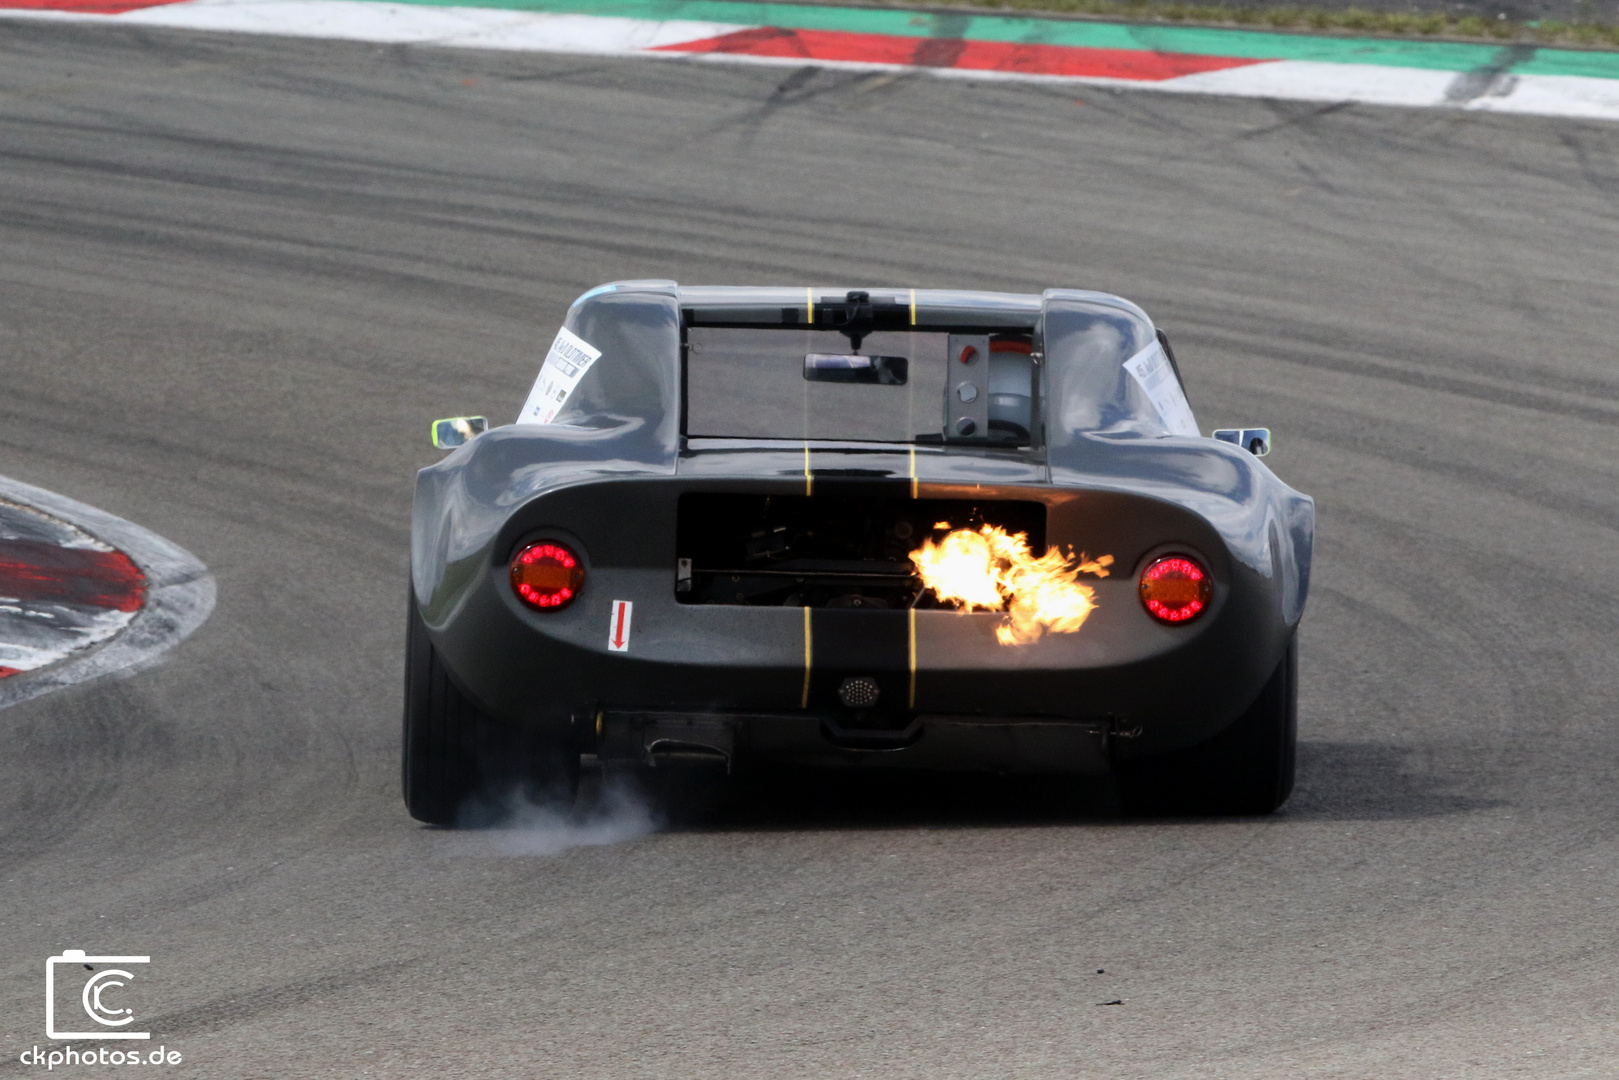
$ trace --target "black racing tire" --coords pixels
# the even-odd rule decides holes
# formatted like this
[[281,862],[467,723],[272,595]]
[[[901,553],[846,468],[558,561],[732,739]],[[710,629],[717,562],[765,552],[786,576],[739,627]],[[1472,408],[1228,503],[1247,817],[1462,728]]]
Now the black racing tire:
[[571,806],[577,790],[579,756],[565,738],[517,729],[483,713],[456,685],[432,645],[413,595],[409,600],[402,744],[402,793],[411,817],[432,825],[493,825],[535,806]]
[[428,637],[414,598],[410,597],[407,630],[402,755],[402,792],[411,817],[435,825],[452,825],[461,806],[472,793],[477,774],[467,747],[466,727],[482,722],[478,712],[451,682]]
[[1297,639],[1290,641],[1282,660],[1253,703],[1233,723],[1202,744],[1171,754],[1122,763],[1115,769],[1121,802],[1126,813],[1141,816],[1188,815],[1270,815],[1290,797],[1294,785],[1297,733]]

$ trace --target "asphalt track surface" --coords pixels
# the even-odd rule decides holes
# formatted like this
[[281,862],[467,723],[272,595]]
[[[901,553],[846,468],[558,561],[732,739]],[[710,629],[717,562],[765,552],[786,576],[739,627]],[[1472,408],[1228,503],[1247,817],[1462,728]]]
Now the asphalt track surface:
[[[141,1017],[194,1075],[213,1077],[1560,1077],[1612,1075],[1619,1057],[1618,453],[1619,127],[1463,113],[1313,106],[699,63],[466,53],[9,23],[0,42],[0,471],[146,525],[200,556],[218,579],[215,614],[153,669],[70,688],[0,712],[0,1074],[43,1037],[42,962],[66,947],[153,955]],[[715,785],[668,829],[640,836],[635,810],[596,810],[595,825],[488,833],[430,831],[407,820],[397,792],[397,745],[409,496],[431,418],[466,411],[509,421],[570,298],[595,282],[643,275],[701,282],[1106,287],[1140,300],[1173,335],[1202,424],[1270,424],[1278,474],[1319,500],[1318,569],[1301,639],[1301,780],[1286,809],[1267,820],[1128,822],[1108,815],[1106,794],[987,783]]]

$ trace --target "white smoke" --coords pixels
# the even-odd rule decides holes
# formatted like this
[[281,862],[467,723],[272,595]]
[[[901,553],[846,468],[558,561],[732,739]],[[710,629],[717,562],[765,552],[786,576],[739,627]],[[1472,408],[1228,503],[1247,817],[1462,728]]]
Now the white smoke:
[[576,848],[621,843],[648,836],[663,826],[662,816],[631,783],[611,778],[598,782],[586,777],[579,798],[573,805],[533,803],[515,790],[493,807],[487,804],[463,809],[463,823],[484,826],[453,834],[454,846],[463,852],[509,856],[548,857]]

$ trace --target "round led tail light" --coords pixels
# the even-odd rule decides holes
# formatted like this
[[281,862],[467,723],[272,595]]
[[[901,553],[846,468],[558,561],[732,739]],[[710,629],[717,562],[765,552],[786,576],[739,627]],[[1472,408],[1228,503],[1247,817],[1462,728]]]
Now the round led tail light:
[[525,546],[514,556],[510,569],[512,589],[524,603],[537,610],[550,611],[565,607],[575,598],[583,584],[585,574],[582,564],[574,552],[564,545],[553,541],[540,541]]
[[1197,617],[1208,605],[1212,592],[1212,584],[1208,572],[1197,560],[1185,555],[1172,555],[1153,561],[1140,576],[1139,589],[1141,601],[1151,616],[1162,622],[1174,625],[1183,624]]

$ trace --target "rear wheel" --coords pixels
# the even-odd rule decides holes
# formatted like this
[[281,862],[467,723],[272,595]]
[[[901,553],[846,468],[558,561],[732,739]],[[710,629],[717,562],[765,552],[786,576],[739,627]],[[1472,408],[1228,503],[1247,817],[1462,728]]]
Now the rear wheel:
[[527,807],[546,804],[571,805],[577,784],[578,756],[563,737],[520,730],[486,715],[458,689],[432,646],[413,596],[409,601],[402,750],[402,790],[409,814],[419,821],[439,825],[493,825]]
[[1297,704],[1297,651],[1296,638],[1252,705],[1232,724],[1202,744],[1176,753],[1121,764],[1116,771],[1124,810],[1135,815],[1191,814],[1266,815],[1280,807],[1292,792],[1295,771]]

